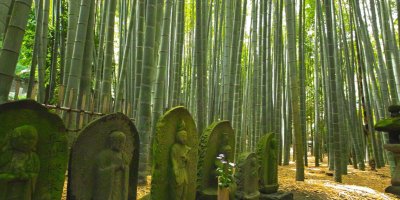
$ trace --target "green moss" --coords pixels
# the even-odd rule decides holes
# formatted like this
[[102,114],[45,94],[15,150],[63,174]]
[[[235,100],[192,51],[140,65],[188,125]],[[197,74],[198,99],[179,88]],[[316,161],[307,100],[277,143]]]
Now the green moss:
[[[218,155],[220,147],[224,145],[222,141],[222,133],[228,133],[229,138],[228,142],[232,149],[231,154],[227,159],[229,161],[233,161],[234,157],[233,152],[235,152],[235,142],[234,131],[229,121],[222,121],[218,122],[215,122],[208,127],[203,134],[200,139],[199,150],[199,157],[197,179],[197,191],[200,199],[214,199],[214,197],[208,197],[205,195],[201,195],[213,185],[217,186],[216,178],[210,178],[215,170],[214,167],[216,158]],[[216,191],[217,188],[212,188]]]
[[261,137],[257,145],[257,155],[260,167],[259,170],[260,182],[259,180],[260,186],[260,191],[267,194],[277,192],[278,188],[278,172],[277,159],[278,155],[277,146],[275,138],[275,133],[268,133]]
[[1,148],[1,144],[5,144],[5,140],[7,133],[16,127],[24,125],[30,125],[36,127],[38,134],[38,141],[36,151],[40,161],[40,169],[33,198],[33,200],[40,199],[47,197],[51,199],[60,199],[62,192],[68,160],[68,152],[65,128],[61,119],[56,115],[50,112],[44,107],[38,103],[32,100],[23,100],[0,105],[0,119],[1,123],[0,130],[0,150]]
[[394,117],[396,118],[391,118],[383,119],[379,121],[375,124],[375,129],[378,131],[383,131],[387,132],[394,131],[399,131],[400,129],[400,117]]
[[235,175],[235,181],[237,185],[236,199],[247,199],[252,200],[259,199],[260,194],[258,190],[259,178],[259,166],[256,153],[245,152],[239,155],[236,167]]

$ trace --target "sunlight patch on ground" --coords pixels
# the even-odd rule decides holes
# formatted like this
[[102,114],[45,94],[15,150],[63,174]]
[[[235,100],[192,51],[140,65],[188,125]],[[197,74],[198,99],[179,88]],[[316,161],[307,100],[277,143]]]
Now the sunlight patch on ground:
[[354,185],[340,185],[333,183],[328,182],[324,184],[325,186],[333,188],[339,191],[339,196],[347,197],[348,198],[354,196],[354,193],[356,193],[356,195],[373,198],[378,197],[379,197],[386,200],[392,199],[390,197],[380,192],[377,192],[376,190],[366,187]]

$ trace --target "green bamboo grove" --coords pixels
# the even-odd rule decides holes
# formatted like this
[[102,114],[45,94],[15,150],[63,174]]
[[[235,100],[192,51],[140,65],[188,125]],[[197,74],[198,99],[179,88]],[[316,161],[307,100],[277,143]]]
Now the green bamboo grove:
[[[39,103],[53,104],[60,103],[65,107],[102,113],[121,112],[132,118],[137,125],[142,142],[140,172],[142,179],[148,173],[151,160],[151,145],[156,123],[165,111],[177,105],[183,105],[193,114],[199,134],[214,121],[230,120],[235,130],[236,153],[255,150],[257,142],[262,135],[272,132],[276,135],[279,148],[279,165],[288,165],[290,161],[296,162],[296,180],[301,181],[305,179],[304,169],[309,163],[307,155],[314,155],[316,167],[325,158],[334,174],[334,180],[340,183],[347,172],[347,166],[351,164],[359,170],[365,170],[367,161],[374,160],[378,168],[388,165],[394,167],[393,155],[384,151],[383,145],[388,142],[388,135],[374,130],[373,123],[389,116],[388,107],[393,104],[399,104],[400,80],[400,24],[397,17],[400,12],[400,1],[388,0],[158,0],[0,0],[0,103],[13,100],[13,81],[21,80],[27,84],[26,98],[36,99]],[[75,114],[68,125],[72,131],[79,125]]]

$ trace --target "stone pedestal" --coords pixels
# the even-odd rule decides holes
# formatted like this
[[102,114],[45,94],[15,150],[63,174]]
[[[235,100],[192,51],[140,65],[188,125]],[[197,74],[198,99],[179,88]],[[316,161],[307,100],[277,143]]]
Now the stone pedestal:
[[391,193],[396,195],[400,195],[400,163],[399,165],[400,157],[400,144],[385,144],[384,147],[387,150],[393,153],[394,156],[397,164],[396,165],[395,169],[392,175],[391,182],[392,186],[387,187],[384,192]]

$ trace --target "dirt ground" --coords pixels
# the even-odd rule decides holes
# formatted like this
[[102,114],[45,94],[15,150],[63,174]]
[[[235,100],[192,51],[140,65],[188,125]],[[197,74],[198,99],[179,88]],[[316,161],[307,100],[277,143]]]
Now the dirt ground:
[[[340,200],[344,199],[353,200],[391,200],[400,199],[394,195],[386,193],[384,193],[385,188],[390,185],[390,172],[388,166],[373,171],[369,170],[363,171],[358,170],[349,165],[348,168],[348,175],[342,175],[343,183],[338,183],[334,182],[333,176],[330,175],[326,163],[321,163],[321,167],[314,167],[314,161],[312,157],[309,157],[309,167],[305,167],[305,181],[295,181],[295,163],[291,162],[288,166],[279,166],[279,191],[292,192],[294,195],[294,199],[321,200]],[[143,186],[138,186],[138,199],[144,196],[150,192],[150,184]],[[151,180],[151,177],[148,177],[148,184]],[[65,193],[62,199],[65,200]]]
[[310,156],[309,161],[309,167],[305,167],[305,182],[295,181],[295,163],[291,163],[287,166],[279,166],[279,182],[280,186],[279,189],[283,191],[289,191],[294,193],[294,198],[297,199],[323,200],[328,199],[337,200],[341,199],[362,200],[383,200],[400,199],[394,195],[390,194],[384,192],[385,188],[390,185],[390,171],[388,166],[373,171],[369,170],[363,171],[358,170],[349,165],[348,168],[348,174],[342,176],[342,183],[335,183],[333,176],[329,175],[329,171],[326,163],[322,163],[320,167],[314,167],[314,160]]
[[[363,171],[358,170],[349,165],[348,168],[348,175],[342,175],[343,183],[335,183],[333,176],[327,175],[328,169],[326,163],[321,163],[321,167],[314,167],[314,159],[309,156],[309,167],[305,167],[305,182],[295,181],[295,163],[291,162],[288,166],[279,166],[279,190],[281,191],[292,192],[294,195],[294,199],[321,200],[340,200],[344,199],[355,200],[389,200],[400,199],[394,195],[390,194],[384,193],[385,188],[390,185],[390,174],[389,167],[387,166],[376,171],[367,170]],[[138,187],[138,198],[139,198],[149,193],[150,189],[150,185]]]

